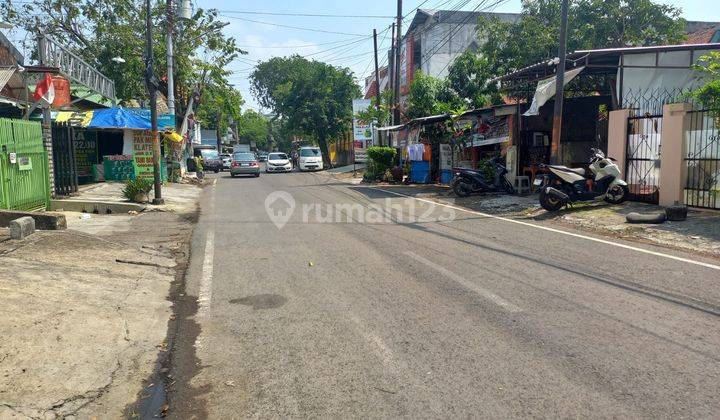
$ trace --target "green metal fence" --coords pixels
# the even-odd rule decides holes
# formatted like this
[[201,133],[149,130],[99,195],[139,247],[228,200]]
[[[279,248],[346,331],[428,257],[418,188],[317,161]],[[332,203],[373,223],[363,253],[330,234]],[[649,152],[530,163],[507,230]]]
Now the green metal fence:
[[15,210],[24,210],[28,211],[48,208],[50,195],[47,154],[43,146],[42,131],[40,122],[0,118],[0,208]]

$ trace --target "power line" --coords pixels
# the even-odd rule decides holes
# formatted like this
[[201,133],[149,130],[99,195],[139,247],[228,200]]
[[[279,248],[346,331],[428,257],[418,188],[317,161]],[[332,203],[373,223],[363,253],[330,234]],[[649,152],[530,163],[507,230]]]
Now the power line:
[[285,46],[281,45],[273,45],[269,46],[261,45],[237,45],[237,47],[242,48],[255,48],[272,49],[295,48],[306,48],[344,43],[347,42],[347,38],[342,40],[338,40],[329,42],[313,44],[297,45],[289,45]]
[[301,27],[281,24],[270,22],[260,21],[249,19],[244,18],[236,16],[224,15],[219,15],[221,16],[233,19],[245,21],[255,23],[285,28],[304,31],[325,33],[352,36],[363,37],[368,36],[364,34],[351,33],[334,31],[329,31],[320,29]]
[[[495,8],[499,5],[508,1],[509,0],[497,0],[492,4],[488,6],[485,7],[484,10],[494,9]],[[438,73],[438,74],[444,71],[454,60],[448,60],[448,61],[445,65]],[[476,6],[473,10],[474,11],[475,11],[487,1],[485,0],[484,0]],[[466,18],[464,23],[463,24],[467,22],[471,16],[471,15]],[[458,25],[458,30],[457,28],[456,33],[459,31],[460,25]],[[451,37],[453,36],[452,34]]]
[[[364,80],[365,79],[367,74],[370,67],[373,63],[373,59],[369,60],[367,65],[361,74],[359,78],[360,80]],[[381,51],[384,44],[387,39],[387,31],[388,30],[384,31],[385,35],[381,40],[379,45],[378,46],[378,51]],[[387,54],[382,54],[384,55],[384,57],[380,64],[378,64],[378,69],[384,65],[385,60],[387,60]],[[374,74],[374,69],[373,72]]]
[[393,16],[371,15],[351,15],[329,14],[296,13],[265,12],[251,11],[220,10],[219,13],[247,14],[254,15],[288,16],[299,17],[311,17],[334,18],[376,18],[380,19],[393,18]]

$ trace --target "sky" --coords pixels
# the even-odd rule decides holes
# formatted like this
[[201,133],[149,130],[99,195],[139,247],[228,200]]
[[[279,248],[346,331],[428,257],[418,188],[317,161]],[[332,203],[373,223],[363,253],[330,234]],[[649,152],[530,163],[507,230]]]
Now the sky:
[[[226,34],[235,37],[238,44],[249,53],[235,61],[230,67],[234,72],[230,80],[241,92],[246,102],[245,108],[260,109],[250,92],[248,78],[254,63],[275,56],[298,54],[336,65],[348,67],[353,70],[362,87],[364,78],[372,73],[373,59],[372,29],[378,29],[379,54],[381,66],[386,58],[390,35],[389,27],[396,12],[396,2],[392,0],[300,0],[267,0],[263,2],[215,0],[193,0],[196,7],[219,9],[222,19],[231,23],[224,29]],[[465,3],[463,10],[471,10],[480,4],[489,5],[497,0],[404,0],[402,13],[407,16],[403,23],[404,31],[412,18],[417,7],[433,9],[453,9]],[[682,8],[686,20],[720,21],[720,7],[713,6],[717,0],[665,0],[661,2]],[[503,12],[520,12],[521,0],[507,0],[493,8],[482,6],[479,10]],[[267,13],[329,14],[350,16],[344,17],[292,16],[271,15]],[[277,25],[298,27],[292,28]]]
[[[277,56],[296,54],[352,69],[362,87],[364,78],[372,73],[373,56],[372,31],[377,28],[380,62],[381,66],[387,62],[387,53],[390,43],[390,27],[396,13],[396,0],[278,0],[253,1],[241,0],[192,0],[194,7],[218,9],[222,20],[230,23],[222,30],[237,40],[237,44],[249,53],[229,65],[233,72],[230,80],[241,92],[246,102],[245,108],[260,110],[250,91],[248,78],[255,63]],[[450,10],[464,5],[463,10],[471,10],[479,6],[479,11],[520,12],[522,0],[403,0],[403,33],[413,17],[417,7]],[[682,8],[686,20],[720,21],[720,7],[716,6],[718,0],[653,0]],[[292,16],[275,15],[271,13],[321,14],[342,15],[347,17]],[[13,30],[9,38],[22,38],[22,34]],[[492,8],[487,5],[500,3]]]

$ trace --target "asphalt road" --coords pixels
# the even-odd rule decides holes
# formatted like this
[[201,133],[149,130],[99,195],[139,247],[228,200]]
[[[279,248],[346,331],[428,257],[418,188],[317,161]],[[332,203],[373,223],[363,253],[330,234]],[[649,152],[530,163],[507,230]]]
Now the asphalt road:
[[[720,414],[720,270],[695,263],[695,256],[638,244],[624,244],[656,252],[650,253],[439,206],[368,187],[347,185],[313,173],[275,174],[233,179],[226,173],[219,175],[216,186],[205,189],[187,282],[187,302],[173,359],[170,415],[175,418],[316,417],[590,417],[717,418]],[[280,230],[266,213],[265,198],[276,190],[289,193],[296,205],[288,222]],[[271,207],[276,213],[288,209],[276,201]],[[665,254],[688,260],[670,259]]]

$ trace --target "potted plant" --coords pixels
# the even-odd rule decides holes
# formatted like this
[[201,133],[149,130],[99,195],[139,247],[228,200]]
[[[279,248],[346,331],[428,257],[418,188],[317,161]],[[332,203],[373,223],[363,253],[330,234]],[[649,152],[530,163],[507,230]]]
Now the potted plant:
[[149,200],[149,193],[153,187],[152,181],[142,178],[138,178],[140,179],[127,180],[124,188],[122,192],[124,197],[130,201],[141,203],[147,203]]

